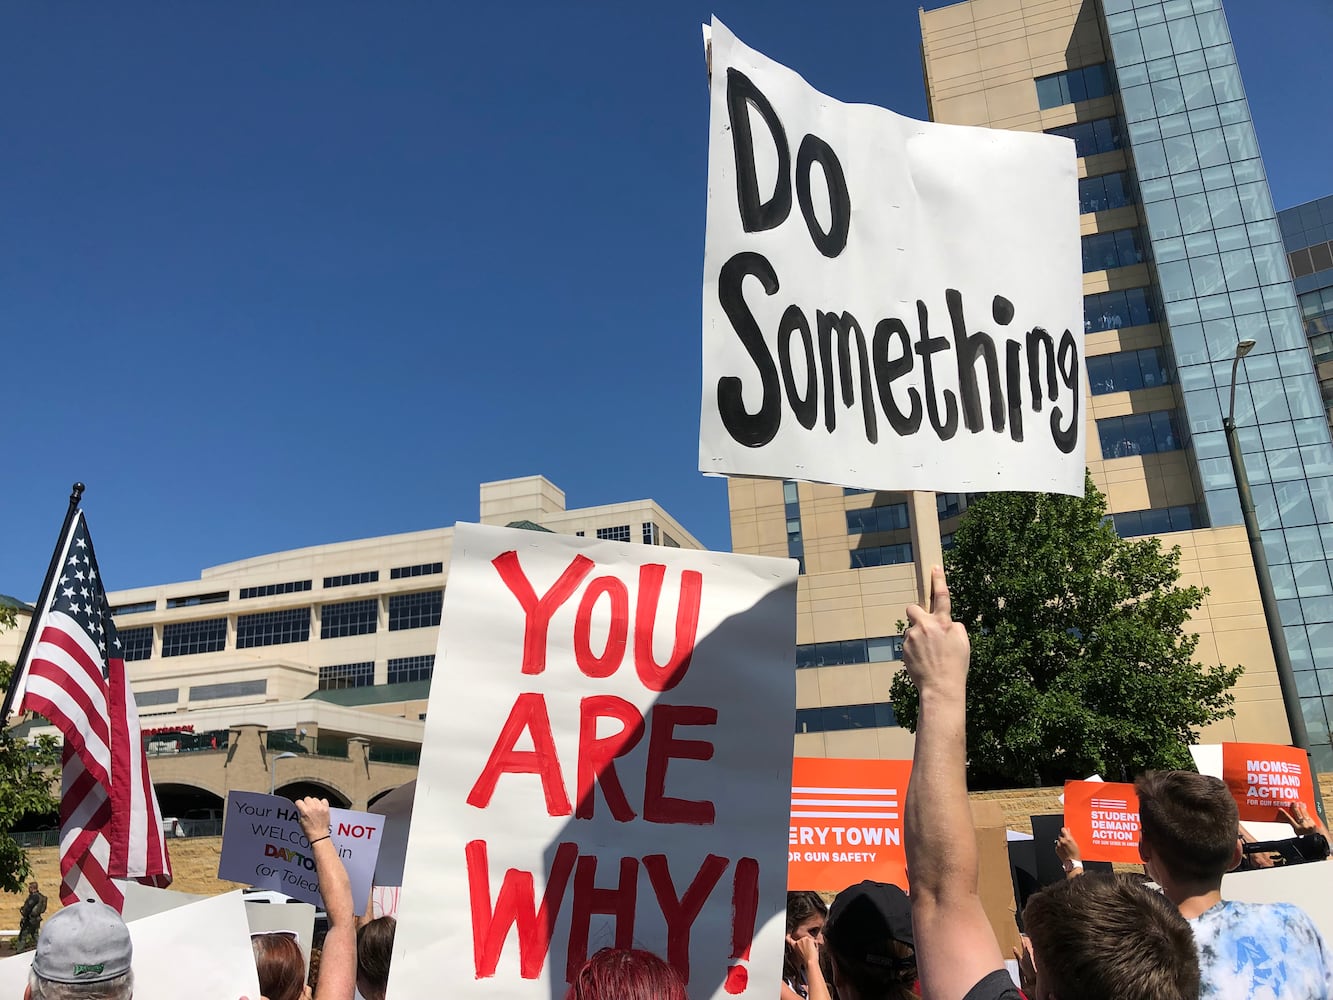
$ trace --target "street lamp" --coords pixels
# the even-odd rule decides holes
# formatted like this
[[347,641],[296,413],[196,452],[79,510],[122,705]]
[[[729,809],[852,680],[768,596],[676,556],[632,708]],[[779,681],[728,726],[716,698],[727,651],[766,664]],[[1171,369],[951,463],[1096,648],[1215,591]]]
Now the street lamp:
[[270,795],[275,794],[276,776],[276,766],[277,762],[283,759],[297,757],[298,755],[292,752],[285,752],[274,756],[271,761],[270,768],[271,781],[270,786]]
[[[1309,750],[1309,740],[1279,612],[1234,420],[1237,369],[1240,362],[1257,344],[1253,339],[1246,339],[1237,343],[1231,373],[1229,410],[1224,422],[1224,428],[1265,618],[1293,746],[1305,751],[1312,779],[1315,773]],[[1322,815],[1323,809],[1316,782],[1316,800]]]

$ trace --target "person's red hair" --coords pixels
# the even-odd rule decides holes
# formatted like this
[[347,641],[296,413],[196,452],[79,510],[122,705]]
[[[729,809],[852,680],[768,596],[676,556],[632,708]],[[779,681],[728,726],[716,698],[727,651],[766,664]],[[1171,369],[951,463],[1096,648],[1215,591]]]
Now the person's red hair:
[[305,987],[306,973],[304,957],[294,937],[277,933],[253,934],[251,940],[256,963],[260,990],[264,997],[273,1000],[300,1000]]
[[687,1000],[686,987],[680,975],[673,967],[653,953],[639,949],[621,949],[607,948],[596,953],[579,970],[566,996],[566,1000]]

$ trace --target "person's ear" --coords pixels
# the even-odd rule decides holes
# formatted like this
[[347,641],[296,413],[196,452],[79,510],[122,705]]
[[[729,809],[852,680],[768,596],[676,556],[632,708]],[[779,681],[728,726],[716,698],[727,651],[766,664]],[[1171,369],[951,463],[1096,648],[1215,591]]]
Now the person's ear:
[[31,1000],[31,985],[30,983],[25,986],[23,1000]]
[[1232,861],[1227,871],[1233,871],[1242,863],[1244,856],[1244,841],[1238,836],[1234,844]]

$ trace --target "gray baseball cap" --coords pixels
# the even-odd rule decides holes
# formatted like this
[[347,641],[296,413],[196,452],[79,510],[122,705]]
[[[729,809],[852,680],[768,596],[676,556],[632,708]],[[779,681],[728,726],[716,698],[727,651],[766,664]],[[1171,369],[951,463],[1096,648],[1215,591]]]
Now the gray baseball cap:
[[62,983],[102,982],[123,975],[131,970],[132,944],[128,928],[116,910],[103,903],[91,900],[68,905],[49,918],[41,930],[31,968],[43,980]]

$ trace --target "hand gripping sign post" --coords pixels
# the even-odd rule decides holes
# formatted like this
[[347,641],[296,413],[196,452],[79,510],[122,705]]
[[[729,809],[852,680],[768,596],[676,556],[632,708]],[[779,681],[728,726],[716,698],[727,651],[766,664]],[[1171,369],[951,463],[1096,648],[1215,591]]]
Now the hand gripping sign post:
[[1076,156],[1072,141],[1060,137],[920,122],[871,106],[841,104],[813,90],[800,76],[746,47],[715,19],[711,31],[711,109],[703,325],[704,375],[699,464],[703,472],[803,479],[865,488],[951,491],[1026,490],[1082,495],[1084,488],[1083,309]]
[[1083,860],[1118,862],[1136,864],[1141,860],[1138,851],[1140,836],[1139,803],[1132,783],[1089,781],[1066,781],[1064,788],[1064,822],[1078,843]]
[[[217,877],[277,891],[310,903],[321,904],[313,853],[298,821],[296,806],[289,799],[261,793],[230,791],[226,803],[226,821]],[[369,896],[385,819],[382,815],[330,808],[330,836],[349,875],[356,912],[360,914]]]
[[1308,768],[1308,759],[1304,750],[1290,746],[1246,743],[1223,743],[1222,748],[1222,776],[1238,806],[1240,821],[1280,821],[1279,808],[1289,808],[1298,802],[1303,804],[1312,816],[1316,815],[1314,788]]
[[608,946],[640,946],[663,956],[686,976],[692,998],[776,995],[783,945],[794,691],[795,562],[588,539],[462,523],[455,534],[406,859],[389,995],[418,996],[438,990],[445,969],[451,994],[467,998],[554,998],[591,953]]
[[866,879],[896,884],[907,889],[905,854],[902,839],[902,810],[911,770],[911,760],[856,760],[796,757],[794,764],[788,855],[788,890],[834,891]]

